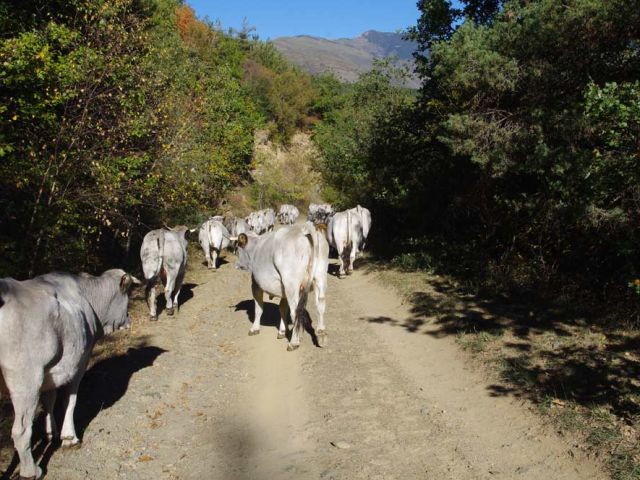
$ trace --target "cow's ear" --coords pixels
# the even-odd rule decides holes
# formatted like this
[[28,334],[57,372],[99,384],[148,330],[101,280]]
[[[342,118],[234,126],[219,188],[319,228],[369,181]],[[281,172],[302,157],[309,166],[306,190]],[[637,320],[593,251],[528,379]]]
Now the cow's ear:
[[327,224],[325,223],[319,223],[315,225],[316,230],[323,234],[326,234],[327,230]]
[[238,237],[238,246],[242,248],[243,248],[247,245],[248,241],[248,237],[245,233],[241,233]]

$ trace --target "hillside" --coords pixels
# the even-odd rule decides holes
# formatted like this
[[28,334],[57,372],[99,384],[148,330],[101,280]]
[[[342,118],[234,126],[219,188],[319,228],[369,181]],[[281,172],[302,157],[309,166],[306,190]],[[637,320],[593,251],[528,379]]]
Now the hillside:
[[[334,40],[304,35],[289,37],[281,37],[273,40],[274,45],[283,53],[288,60],[313,74],[330,71],[343,80],[350,82],[355,82],[360,74],[369,70],[375,58],[390,57],[397,57],[399,63],[413,65],[413,59],[412,54],[415,48],[415,43],[402,39],[402,34],[370,30],[355,38]],[[419,86],[419,81],[415,78],[408,82],[408,86],[415,88]]]

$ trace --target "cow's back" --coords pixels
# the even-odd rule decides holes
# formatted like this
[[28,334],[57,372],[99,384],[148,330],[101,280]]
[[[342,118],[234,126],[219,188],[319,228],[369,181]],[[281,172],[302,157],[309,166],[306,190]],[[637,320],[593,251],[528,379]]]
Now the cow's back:
[[180,231],[176,232],[172,231],[166,231],[164,237],[163,264],[167,271],[175,275],[184,272],[187,260],[187,242],[184,236],[184,232]]
[[149,231],[144,238],[141,247],[140,255],[145,279],[150,280],[158,276],[162,265],[162,260],[165,241],[165,235],[166,231],[162,229]]
[[76,375],[80,366],[86,359],[96,337],[97,323],[93,310],[86,300],[80,295],[78,287],[71,275],[54,273],[21,282],[10,279],[0,279],[0,296],[2,300],[0,310],[0,364],[4,376],[11,375],[23,375],[28,366],[39,365],[45,366],[43,390],[48,390],[69,383]]
[[227,247],[229,243],[229,232],[222,222],[215,220],[209,220],[208,224],[209,240],[211,247],[221,250]]
[[309,268],[312,253],[311,244],[302,231],[300,226],[286,226],[276,231],[263,235],[259,239],[251,261],[251,270],[254,281],[265,291],[271,295],[281,297],[285,294],[282,289],[283,283],[287,281],[300,282],[304,279]]

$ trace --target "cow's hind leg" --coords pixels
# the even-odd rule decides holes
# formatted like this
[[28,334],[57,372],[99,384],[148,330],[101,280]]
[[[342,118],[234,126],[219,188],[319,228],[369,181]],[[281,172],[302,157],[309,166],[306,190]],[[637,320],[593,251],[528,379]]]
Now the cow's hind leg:
[[318,311],[318,328],[316,329],[316,333],[318,342],[318,346],[323,347],[327,345],[327,337],[324,317],[326,308],[326,300],[325,296],[326,292],[326,283],[324,279],[319,280],[314,282],[314,288],[317,311]]
[[287,348],[288,351],[296,350],[300,344],[300,334],[302,329],[301,318],[296,314],[296,310],[300,297],[300,292],[297,288],[292,286],[288,289],[286,285],[284,286],[289,309],[290,317],[292,321],[292,329],[291,338]]
[[260,324],[261,318],[263,311],[264,306],[263,295],[263,290],[252,280],[252,292],[254,299],[255,308],[254,309],[254,320],[251,328],[249,332],[249,336],[260,334]]
[[20,382],[20,386],[8,381],[7,384],[11,397],[15,415],[11,433],[15,448],[18,454],[20,462],[20,478],[25,479],[38,479],[42,477],[42,471],[34,462],[31,446],[32,433],[32,429],[35,413],[40,395],[38,390],[42,382],[41,377],[39,382],[27,377]]
[[340,246],[337,246],[336,248],[338,256],[339,264],[338,278],[343,278],[345,275],[345,268],[344,255],[345,247],[340,248]]
[[[68,395],[66,407],[61,434],[62,446],[64,448],[78,448],[80,445],[80,441],[76,434],[74,420],[74,413],[77,400],[77,393],[82,375],[78,375],[67,388]],[[80,371],[84,372],[84,367]]]
[[157,303],[155,282],[148,282],[145,288],[145,295],[150,312],[150,321],[157,321]]
[[216,268],[217,270],[217,264],[219,253],[219,249],[216,248],[212,248],[211,255],[211,264],[210,268],[215,270]]
[[348,261],[347,274],[349,275],[353,272],[354,268],[354,264],[357,252],[357,250],[356,246],[352,244],[349,253],[348,257]]
[[288,304],[286,298],[282,298],[279,304],[280,318],[280,322],[277,339],[281,339],[286,337],[286,330],[287,316],[289,312]]
[[184,279],[184,274],[179,274],[176,280],[174,290],[173,303],[173,307],[175,310],[179,310],[179,297],[183,283]]
[[56,389],[52,389],[41,394],[41,402],[46,413],[45,422],[45,430],[48,441],[50,442],[59,436],[54,416],[54,410],[56,398]]
[[[177,307],[177,299],[179,291],[174,294],[175,289],[176,285],[176,280],[171,276],[167,273],[167,281],[165,286],[164,293],[166,304],[166,314],[171,317],[174,313],[174,308]],[[174,303],[174,297],[176,301]]]

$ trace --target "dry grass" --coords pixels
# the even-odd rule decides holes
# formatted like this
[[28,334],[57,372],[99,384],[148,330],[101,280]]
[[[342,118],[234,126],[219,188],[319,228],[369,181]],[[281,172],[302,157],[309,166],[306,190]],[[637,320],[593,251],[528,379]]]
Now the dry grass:
[[251,174],[251,181],[227,195],[225,207],[225,214],[230,213],[240,216],[245,216],[253,210],[271,207],[277,210],[282,203],[295,204],[303,213],[310,202],[320,202],[320,188],[321,182],[319,174],[311,168],[318,153],[308,133],[297,133],[286,148],[269,142],[264,134],[259,132],[256,136],[254,152],[254,163],[255,167]]
[[[625,480],[640,479],[640,332],[621,328],[611,328],[549,306],[528,304],[526,299],[505,297],[483,297],[444,277],[422,272],[403,272],[373,261],[368,267],[386,283],[392,285],[412,306],[413,317],[397,323],[410,331],[425,331],[436,336],[452,336],[469,355],[469,360],[482,367],[492,380],[491,391],[492,395],[508,395],[529,400],[546,419],[550,419],[559,431],[574,436],[578,445],[605,463],[614,479]],[[415,330],[414,325],[423,325],[422,330]]]

